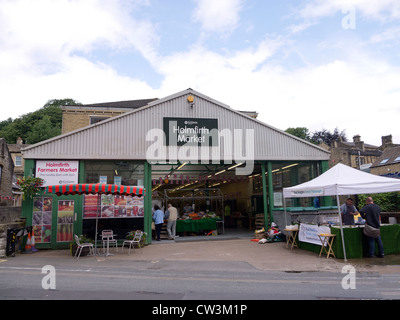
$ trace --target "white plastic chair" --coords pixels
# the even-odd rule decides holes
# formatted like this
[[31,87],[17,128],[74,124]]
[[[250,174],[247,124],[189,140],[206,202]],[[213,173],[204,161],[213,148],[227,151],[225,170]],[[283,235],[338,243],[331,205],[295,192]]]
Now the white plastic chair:
[[130,256],[130,251],[131,247],[133,247],[135,251],[135,246],[134,246],[136,243],[141,250],[141,254],[142,252],[142,247],[140,243],[143,233],[142,231],[136,231],[134,236],[133,240],[124,240],[121,251],[121,253],[123,249],[125,244],[129,244],[129,249],[128,253]]
[[[83,249],[84,248],[89,248],[89,251],[91,255],[94,255],[94,248],[92,243],[80,243],[79,237],[76,234],[75,236],[75,240],[77,245],[77,249],[75,253],[74,258],[76,258],[76,260],[78,260],[80,256]],[[79,251],[79,255],[78,253]]]
[[118,248],[117,239],[114,239],[114,235],[112,230],[104,230],[102,231],[102,235],[103,253],[105,250],[105,246],[108,245],[108,249],[110,244],[115,244],[115,248],[118,253]]

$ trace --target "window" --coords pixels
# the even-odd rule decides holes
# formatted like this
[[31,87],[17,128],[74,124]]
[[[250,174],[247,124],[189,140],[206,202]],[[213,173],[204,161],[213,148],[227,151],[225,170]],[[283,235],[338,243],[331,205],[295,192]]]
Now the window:
[[383,160],[379,163],[382,164],[386,164],[389,160],[389,158],[387,158]]
[[22,156],[16,156],[15,159],[15,166],[22,166]]
[[92,125],[99,122],[103,121],[107,119],[109,119],[109,117],[95,116],[91,116],[90,119],[90,125]]
[[85,164],[86,179],[85,180],[86,183],[100,183],[102,178],[103,183],[114,184],[128,185],[135,186],[142,186],[144,182],[144,167],[143,162],[127,161],[86,161]]
[[396,157],[397,158],[393,161],[396,162],[400,162],[400,156]]

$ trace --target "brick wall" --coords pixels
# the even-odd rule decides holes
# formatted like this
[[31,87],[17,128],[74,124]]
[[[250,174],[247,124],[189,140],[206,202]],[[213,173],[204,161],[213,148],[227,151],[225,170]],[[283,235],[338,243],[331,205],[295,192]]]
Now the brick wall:
[[[108,118],[120,115],[126,112],[109,111],[97,110],[79,110],[73,111],[63,112],[63,117],[62,134],[68,133],[76,130],[90,125],[90,117],[101,117]],[[131,110],[126,110],[129,111]]]

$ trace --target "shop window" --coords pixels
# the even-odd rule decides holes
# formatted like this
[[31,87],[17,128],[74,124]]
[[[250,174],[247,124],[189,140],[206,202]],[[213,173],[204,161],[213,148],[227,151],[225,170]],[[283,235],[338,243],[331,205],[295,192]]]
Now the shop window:
[[143,186],[144,180],[144,166],[143,162],[129,161],[86,161],[85,164],[85,173],[86,171],[85,183],[99,183],[116,184],[138,186]]
[[[317,175],[317,170],[318,166],[315,162],[303,163],[277,163],[273,164],[273,180],[274,202],[274,207],[283,207],[283,188],[291,187],[314,179]],[[289,207],[293,207],[302,206],[306,207],[313,206],[312,199],[310,198],[302,198],[298,199],[287,199],[286,205]]]

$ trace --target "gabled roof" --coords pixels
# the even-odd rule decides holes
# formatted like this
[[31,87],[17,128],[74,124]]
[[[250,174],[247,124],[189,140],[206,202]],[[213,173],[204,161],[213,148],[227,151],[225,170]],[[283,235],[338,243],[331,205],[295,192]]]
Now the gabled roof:
[[[310,143],[293,136],[232,109],[228,106],[194,90],[189,89],[164,98],[153,101],[143,107],[113,118],[108,119],[93,125],[30,146],[24,149],[24,158],[29,159],[96,159],[145,160],[147,151],[152,142],[145,140],[150,129],[163,129],[163,117],[178,118],[196,118],[217,119],[219,130],[253,130],[255,139],[255,160],[329,160],[330,152]],[[194,103],[190,104],[186,98],[190,95],[194,97]]]
[[390,165],[398,163],[400,163],[400,146],[396,147],[390,148],[384,150],[382,154],[371,167],[376,167]]

